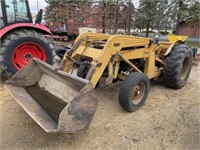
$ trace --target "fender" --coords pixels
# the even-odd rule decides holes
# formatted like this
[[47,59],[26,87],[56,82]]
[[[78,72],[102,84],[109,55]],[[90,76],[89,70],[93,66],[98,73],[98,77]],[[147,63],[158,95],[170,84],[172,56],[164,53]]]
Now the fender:
[[172,49],[176,44],[176,42],[174,43],[172,43],[167,50],[163,55],[166,56],[170,53]]
[[17,23],[7,26],[0,30],[0,38],[2,38],[5,34],[14,29],[21,28],[32,28],[34,30],[39,30],[45,33],[45,34],[49,34],[52,35],[51,31],[43,24],[35,24],[37,25],[30,23]]
[[165,54],[162,55],[166,56],[170,53],[172,49],[175,45],[179,44],[180,40],[181,42],[185,42],[187,40],[188,36],[183,36],[173,35],[169,35],[167,36],[170,42],[172,43],[165,53]]

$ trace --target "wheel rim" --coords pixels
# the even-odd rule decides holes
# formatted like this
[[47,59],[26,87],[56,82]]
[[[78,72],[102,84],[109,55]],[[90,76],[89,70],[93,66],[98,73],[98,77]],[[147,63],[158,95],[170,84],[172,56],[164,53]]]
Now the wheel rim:
[[133,104],[137,104],[136,105],[140,103],[144,95],[145,91],[145,87],[144,83],[140,82],[133,88],[131,95],[131,99]]
[[189,64],[190,60],[189,62],[189,57],[186,57],[183,62],[182,64],[181,73],[180,71],[180,76],[181,80],[184,80],[186,77],[188,73],[189,69]]
[[35,43],[31,42],[26,42],[24,43],[23,43],[19,45],[15,48],[13,53],[12,56],[12,61],[16,69],[19,70],[24,67],[27,63],[31,61],[34,57],[46,62],[46,54],[44,49],[39,45]]

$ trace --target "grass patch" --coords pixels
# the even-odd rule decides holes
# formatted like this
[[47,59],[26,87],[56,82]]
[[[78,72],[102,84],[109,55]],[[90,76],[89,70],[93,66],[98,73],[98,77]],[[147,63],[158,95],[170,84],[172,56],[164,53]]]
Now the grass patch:
[[198,42],[185,41],[187,42],[184,43],[191,47],[196,48],[198,47]]

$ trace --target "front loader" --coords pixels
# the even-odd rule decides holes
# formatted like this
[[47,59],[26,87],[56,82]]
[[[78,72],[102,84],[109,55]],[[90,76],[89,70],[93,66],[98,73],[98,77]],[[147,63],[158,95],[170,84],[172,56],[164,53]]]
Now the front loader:
[[84,130],[88,128],[97,108],[98,102],[93,89],[99,84],[109,85],[116,81],[123,80],[119,92],[119,104],[127,111],[132,112],[138,110],[144,103],[147,98],[150,87],[150,79],[155,79],[162,77],[167,86],[171,88],[178,89],[185,85],[190,73],[192,64],[192,51],[188,46],[184,44],[186,37],[177,36],[170,39],[174,42],[155,42],[154,40],[147,38],[119,35],[112,35],[93,33],[90,32],[79,35],[71,49],[66,51],[59,66],[53,67],[37,59],[35,59],[18,72],[7,82],[7,86],[14,98],[35,121],[46,131],[52,133],[59,132],[70,133]]

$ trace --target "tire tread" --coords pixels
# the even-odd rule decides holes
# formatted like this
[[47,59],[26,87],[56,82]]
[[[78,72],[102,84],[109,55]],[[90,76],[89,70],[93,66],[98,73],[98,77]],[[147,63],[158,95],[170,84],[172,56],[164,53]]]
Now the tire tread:
[[[7,34],[2,40],[1,44],[0,61],[0,74],[6,77],[7,79],[11,77],[12,75],[12,74],[7,68],[4,62],[4,55],[6,47],[8,46],[10,42],[16,40],[20,38],[18,37],[25,37],[29,36],[38,38],[40,39],[48,45],[50,46],[50,45],[44,37],[43,34],[31,29],[27,30],[29,29],[17,29],[19,30],[15,30]],[[52,56],[54,59],[55,53],[52,48],[51,50]]]
[[[166,85],[171,88],[177,89],[181,88],[185,85],[190,73],[192,64],[192,54],[191,50],[188,46],[184,44],[179,44],[181,45],[175,46],[172,50],[172,51],[167,57],[165,61],[164,70],[164,78],[163,78]],[[182,61],[183,63],[184,59],[187,55],[188,56],[190,61],[188,74],[184,80],[181,80],[179,76],[180,76],[180,68],[182,65]]]

